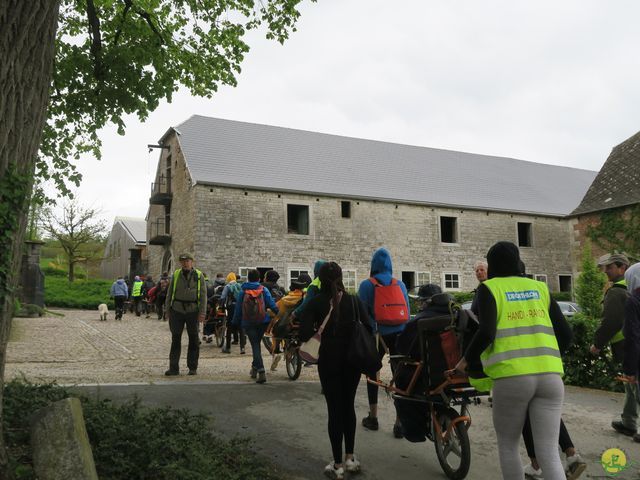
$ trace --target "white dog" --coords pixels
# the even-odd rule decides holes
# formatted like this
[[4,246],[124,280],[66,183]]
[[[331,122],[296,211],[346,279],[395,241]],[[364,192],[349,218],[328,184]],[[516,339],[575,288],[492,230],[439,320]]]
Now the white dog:
[[108,306],[105,304],[103,303],[98,306],[98,310],[100,314],[100,317],[101,321],[105,321],[107,320],[108,310]]

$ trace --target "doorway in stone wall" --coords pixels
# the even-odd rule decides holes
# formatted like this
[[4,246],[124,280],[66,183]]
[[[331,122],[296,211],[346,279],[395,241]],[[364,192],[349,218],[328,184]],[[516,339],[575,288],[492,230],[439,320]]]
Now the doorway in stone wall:
[[415,272],[411,271],[402,271],[401,274],[401,278],[402,282],[406,285],[407,290],[411,290],[412,289],[416,286],[415,277]]

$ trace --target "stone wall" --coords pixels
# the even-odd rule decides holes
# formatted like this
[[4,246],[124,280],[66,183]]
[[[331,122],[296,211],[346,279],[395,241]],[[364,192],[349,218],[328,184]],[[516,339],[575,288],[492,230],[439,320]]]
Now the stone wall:
[[[355,271],[353,286],[369,276],[371,254],[380,246],[386,246],[391,252],[396,276],[402,279],[402,272],[412,272],[416,285],[430,280],[445,287],[444,274],[455,274],[459,276],[458,290],[469,291],[477,286],[472,264],[484,257],[489,247],[498,240],[518,241],[518,222],[531,223],[532,247],[521,247],[522,257],[530,274],[545,275],[552,291],[559,290],[558,274],[571,275],[573,271],[571,251],[572,241],[569,221],[559,218],[405,204],[380,201],[254,190],[197,184],[193,186],[176,138],[172,136],[167,143],[172,146],[170,151],[163,150],[157,174],[166,171],[167,158],[171,155],[172,168],[171,243],[168,247],[151,246],[149,250],[149,272],[156,277],[162,270],[162,258],[172,254],[174,259],[184,250],[195,254],[197,267],[212,276],[217,272],[239,271],[243,267],[270,267],[280,271],[282,285],[288,286],[290,269],[311,271],[316,258],[329,259],[339,262],[344,270]],[[288,233],[287,204],[303,205],[309,208],[309,234]],[[458,238],[454,245],[440,242],[440,216],[456,217]],[[152,205],[149,211],[149,221],[164,213],[164,207]],[[350,202],[350,218],[342,218],[341,204],[344,200]]]

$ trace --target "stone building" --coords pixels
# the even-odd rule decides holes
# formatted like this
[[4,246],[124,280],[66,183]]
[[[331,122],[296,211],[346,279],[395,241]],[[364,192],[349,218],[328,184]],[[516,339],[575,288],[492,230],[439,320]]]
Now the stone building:
[[590,228],[599,226],[604,219],[608,219],[612,225],[619,224],[625,232],[618,232],[618,237],[626,237],[621,241],[611,241],[605,237],[592,239],[592,253],[596,257],[614,250],[619,252],[623,251],[640,261],[640,230],[640,131],[614,148],[577,208],[571,214],[571,222],[574,238],[574,254],[576,259],[580,259],[580,253],[589,235]]
[[343,268],[346,287],[354,289],[369,275],[370,259],[374,249],[384,245],[392,253],[395,275],[410,286],[434,281],[450,291],[471,290],[477,285],[472,266],[497,240],[509,240],[519,244],[529,273],[547,282],[552,290],[570,290],[572,284],[571,233],[567,215],[577,206],[597,172],[504,158],[367,140],[192,115],[187,121],[167,131],[158,142],[161,149],[147,220],[147,237],[149,241],[149,270],[153,275],[176,266],[174,260],[181,251],[193,252],[197,266],[208,274],[235,271],[245,275],[248,268],[277,269],[285,286],[302,271],[309,272],[317,258],[336,260]]
[[114,279],[121,276],[133,276],[146,273],[147,263],[147,242],[146,234],[147,224],[144,219],[125,217],[116,217],[107,241],[103,258],[100,269],[101,276],[106,279]]

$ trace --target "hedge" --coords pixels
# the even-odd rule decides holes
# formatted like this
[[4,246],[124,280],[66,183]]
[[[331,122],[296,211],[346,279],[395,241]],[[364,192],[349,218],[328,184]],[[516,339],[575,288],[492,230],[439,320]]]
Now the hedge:
[[57,276],[45,275],[45,304],[48,308],[53,307],[73,308],[82,309],[96,309],[99,304],[106,303],[110,308],[114,309],[114,304],[110,296],[111,281],[98,279],[94,280],[77,280],[73,282],[69,282],[67,278],[63,276]]

